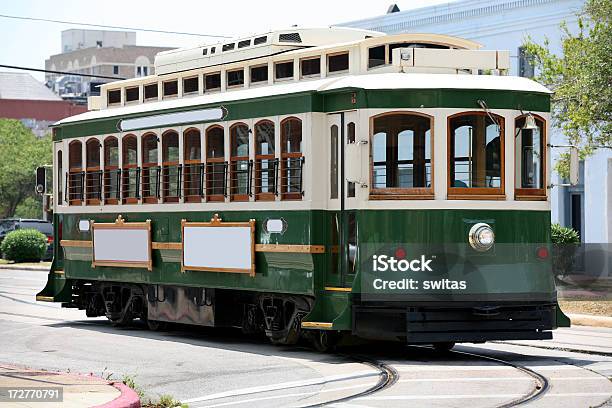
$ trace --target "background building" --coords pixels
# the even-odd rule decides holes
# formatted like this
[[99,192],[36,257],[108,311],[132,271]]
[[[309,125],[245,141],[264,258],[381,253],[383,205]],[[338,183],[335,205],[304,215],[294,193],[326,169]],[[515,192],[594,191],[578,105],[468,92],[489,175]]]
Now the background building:
[[[130,78],[154,74],[154,58],[157,53],[172,48],[149,46],[136,46],[136,32],[72,29],[62,31],[62,53],[50,56],[45,62],[45,70],[69,72],[120,78]],[[45,77],[48,87],[63,98],[85,104],[87,96],[99,94],[98,85],[112,80],[105,78],[85,77],[47,73]]]
[[37,135],[41,137],[48,133],[48,126],[53,123],[69,116],[85,112],[87,107],[81,105],[77,106],[68,101],[64,101],[50,90],[43,84],[27,73],[15,72],[0,72],[0,118],[19,119]]
[[[390,34],[412,32],[444,34],[456,36],[480,42],[484,49],[510,50],[512,66],[509,74],[529,77],[533,76],[533,69],[525,57],[521,44],[528,37],[541,44],[548,37],[552,52],[560,54],[562,34],[559,25],[565,21],[570,32],[578,32],[578,13],[584,5],[584,0],[461,0],[455,2],[401,12],[397,7],[389,7],[387,14],[366,19],[344,23],[339,25],[381,31]],[[552,220],[579,230],[582,241],[593,245],[612,242],[612,149],[600,149],[581,164],[580,183],[573,187],[553,187],[551,192]],[[567,144],[566,139],[558,129],[552,128],[551,144]],[[553,162],[563,150],[553,148],[552,155]],[[553,183],[558,184],[563,182],[557,174],[553,174]],[[612,262],[608,253],[608,267],[612,270]]]

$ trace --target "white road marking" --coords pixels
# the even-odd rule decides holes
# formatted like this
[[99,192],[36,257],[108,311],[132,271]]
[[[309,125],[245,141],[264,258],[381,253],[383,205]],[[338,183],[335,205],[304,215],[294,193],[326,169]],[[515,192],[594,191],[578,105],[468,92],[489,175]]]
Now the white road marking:
[[[420,400],[443,399],[486,399],[517,398],[523,396],[523,394],[493,394],[489,395],[477,394],[465,394],[441,395],[435,394],[437,395],[404,395],[382,396],[369,396],[357,398],[357,400],[370,400],[374,401],[376,400],[380,401],[391,400]],[[608,396],[612,395],[611,393],[560,393],[556,394],[548,393],[542,396],[543,398],[552,397],[580,397],[603,396]]]
[[373,371],[362,371],[348,375],[335,375],[316,378],[314,379],[288,382],[240,389],[203,396],[181,401],[188,404],[192,403],[223,398],[257,393],[308,386],[325,384],[331,382],[342,381],[370,377],[378,377],[381,373],[371,370]]

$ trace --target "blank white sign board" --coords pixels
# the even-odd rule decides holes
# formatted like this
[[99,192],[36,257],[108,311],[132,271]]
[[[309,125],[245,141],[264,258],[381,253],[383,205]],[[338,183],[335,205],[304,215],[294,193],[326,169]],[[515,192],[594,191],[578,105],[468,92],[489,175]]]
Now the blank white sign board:
[[94,258],[96,262],[133,262],[146,263],[150,262],[149,239],[149,231],[144,229],[123,229],[119,228],[105,229],[101,229],[94,228]]
[[214,227],[185,225],[183,231],[183,264],[185,269],[193,268],[198,269],[226,271],[237,271],[251,272],[253,262],[253,240],[251,226],[238,226]]

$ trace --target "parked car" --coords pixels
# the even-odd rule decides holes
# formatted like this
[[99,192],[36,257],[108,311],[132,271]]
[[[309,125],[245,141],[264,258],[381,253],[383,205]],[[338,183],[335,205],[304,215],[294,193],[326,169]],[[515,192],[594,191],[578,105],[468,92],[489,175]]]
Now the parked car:
[[37,219],[0,219],[0,244],[7,234],[12,231],[19,229],[35,229],[43,233],[47,238],[48,245],[44,260],[51,260],[53,256],[54,235],[53,234],[53,224],[48,221]]

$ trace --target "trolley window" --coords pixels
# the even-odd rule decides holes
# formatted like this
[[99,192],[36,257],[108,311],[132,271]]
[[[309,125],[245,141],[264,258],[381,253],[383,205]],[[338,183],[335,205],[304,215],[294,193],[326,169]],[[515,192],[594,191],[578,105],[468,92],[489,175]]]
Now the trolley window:
[[86,171],[85,182],[86,188],[85,192],[86,200],[86,204],[99,204],[101,197],[101,182],[100,159],[100,152],[101,146],[98,139],[89,139],[86,143]]
[[163,96],[166,97],[173,97],[178,95],[178,80],[170,80],[172,81],[167,81],[163,82]]
[[277,192],[276,185],[277,161],[275,158],[275,127],[273,122],[268,120],[263,120],[255,124],[255,200],[274,200]]
[[251,83],[267,82],[268,80],[268,65],[266,64],[267,65],[263,65],[255,66],[250,68],[250,74],[251,78],[250,79]]
[[448,195],[449,199],[480,198],[502,198],[504,193],[504,151],[503,118],[496,115],[490,115],[484,112],[469,112],[451,116],[448,120],[448,131],[449,173]]
[[293,78],[293,74],[294,66],[293,61],[283,62],[275,63],[275,79],[280,80]]
[[389,195],[407,198],[433,198],[432,177],[432,118],[423,114],[398,112],[383,114],[373,118],[373,134],[371,138],[371,170],[372,198],[384,198]]
[[348,71],[349,67],[349,55],[348,51],[343,53],[328,55],[327,57],[328,73],[336,73],[346,71]]
[[330,199],[338,199],[338,137],[339,134],[337,125],[332,125],[330,129]]
[[159,176],[160,168],[158,165],[158,142],[157,135],[150,133],[144,135],[142,139],[142,192],[144,203],[157,203],[159,195]]
[[199,78],[196,76],[192,77],[186,78],[183,79],[183,94],[188,94],[197,93],[199,90]]
[[281,194],[281,199],[293,199],[300,200],[302,197],[303,160],[302,151],[302,121],[294,117],[284,119],[281,123],[281,164],[280,168],[281,176],[280,186]]
[[205,76],[205,90],[208,91],[212,91],[220,89],[221,85],[221,77],[219,72],[215,73],[207,74]]
[[248,201],[250,194],[250,170],[251,168],[249,158],[249,129],[247,125],[243,123],[236,123],[230,129],[231,152],[230,163],[230,199],[234,201]]
[[179,198],[179,191],[181,172],[181,167],[179,164],[179,134],[175,131],[171,130],[162,134],[162,170],[161,189],[162,197],[164,202],[178,202]]
[[221,126],[215,125],[208,128],[206,132],[206,197],[207,201],[224,201],[226,192],[226,173],[227,165],[225,161],[224,138],[224,130]]
[[311,58],[303,59],[300,62],[301,68],[301,77],[311,77],[320,76],[320,68],[321,66],[320,57]]
[[545,138],[545,123],[543,119],[538,116],[528,114],[517,118],[515,122],[515,192],[515,198],[520,200],[539,199],[546,199],[545,176],[546,159]]
[[122,138],[122,169],[121,173],[122,183],[122,199],[123,203],[130,204],[138,202],[140,177],[139,178],[140,169],[138,169],[137,138],[133,135],[127,135]]
[[158,98],[158,84],[156,83],[151,83],[153,84],[148,84],[144,86],[144,99],[147,100],[157,100]]
[[117,137],[106,137],[104,141],[104,168],[102,178],[103,176],[103,190],[104,192],[103,197],[105,204],[117,204],[119,197],[119,179],[120,175],[119,168],[118,141]]
[[201,184],[203,173],[203,167],[201,161],[201,143],[200,130],[193,128],[185,130],[183,143],[184,179],[183,187],[184,191],[184,197],[186,202],[199,202],[202,194],[201,188]]
[[235,87],[239,87],[243,85],[244,83],[244,68],[243,70],[242,68],[237,70],[227,71],[226,76],[227,74],[227,86],[228,88]]

